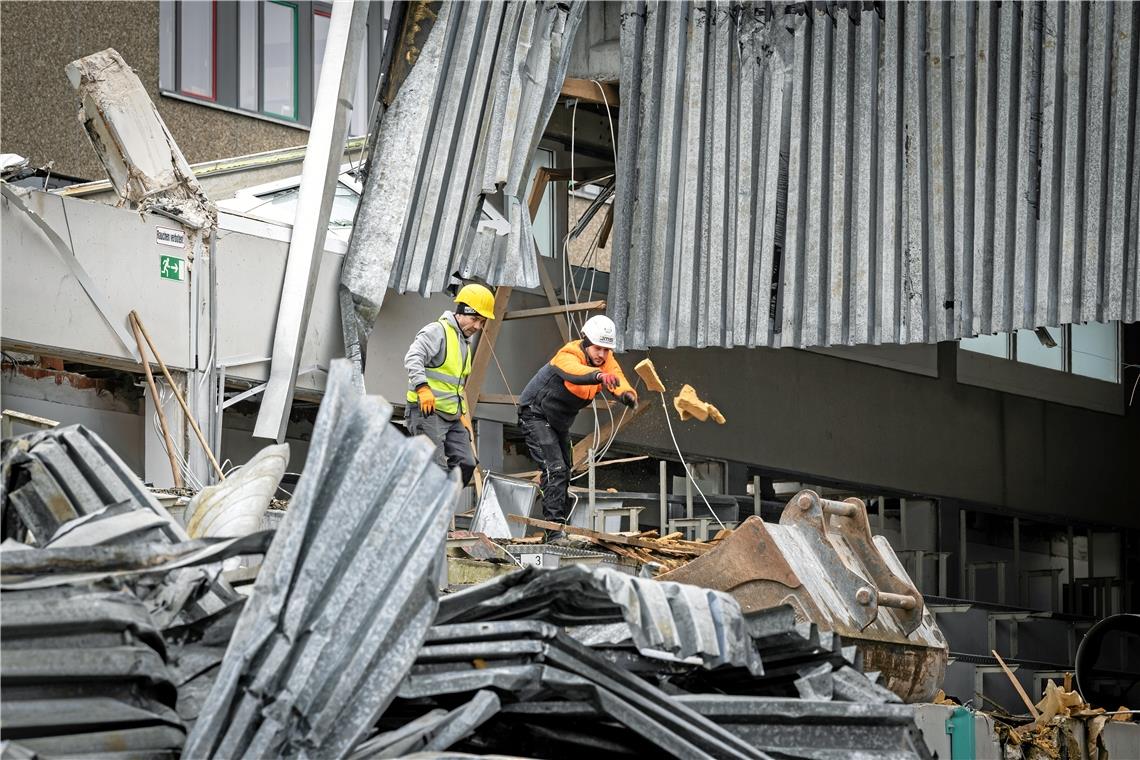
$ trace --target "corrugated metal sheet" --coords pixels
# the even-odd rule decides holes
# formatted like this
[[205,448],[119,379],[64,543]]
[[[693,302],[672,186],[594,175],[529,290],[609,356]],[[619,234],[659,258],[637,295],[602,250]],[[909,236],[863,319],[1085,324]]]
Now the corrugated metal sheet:
[[749,633],[739,604],[730,594],[689,585],[636,578],[611,568],[574,565],[547,571],[530,567],[449,596],[441,604],[437,622],[456,623],[520,619],[543,620],[565,625],[581,625],[625,621],[634,644],[642,651],[667,652],[681,658],[698,657],[708,668],[730,665],[746,668],[756,675],[763,672],[759,655]]
[[415,658],[437,608],[435,580],[443,554],[448,519],[459,490],[458,472],[447,474],[432,461],[433,447],[424,437],[408,439],[389,422],[393,408],[377,396],[358,396],[352,389],[352,367],[345,359],[333,362],[301,480],[236,627],[216,681],[187,740],[186,757],[345,757],[381,715]]
[[0,678],[3,682],[4,740],[13,741],[44,756],[122,757],[127,752],[146,757],[165,757],[181,749],[186,733],[182,722],[175,712],[176,688],[166,661],[166,647],[153,619],[134,593],[108,584],[4,592],[1,597],[4,613],[0,621],[0,634],[4,642],[4,655],[0,662]]
[[651,346],[784,346],[932,342],[983,333],[1083,321],[1136,320],[1140,317],[1140,173],[1137,104],[1139,5],[1130,3],[984,3],[778,4],[627,2],[623,8],[622,81],[615,247],[629,254],[614,259],[610,310],[629,349]]
[[[341,275],[341,303],[347,355],[356,360],[389,288],[428,295],[448,287],[454,272],[495,285],[536,287],[539,280],[529,213],[522,198],[532,156],[559,94],[584,2],[520,1],[479,3],[445,2],[411,71],[382,119],[349,249]],[[502,191],[502,220],[497,224],[481,224],[484,196]]]

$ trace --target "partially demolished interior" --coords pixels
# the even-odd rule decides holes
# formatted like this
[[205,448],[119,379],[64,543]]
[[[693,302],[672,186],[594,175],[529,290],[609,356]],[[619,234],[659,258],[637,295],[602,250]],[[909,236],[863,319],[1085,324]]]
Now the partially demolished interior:
[[[506,169],[471,229],[455,232],[465,252],[437,261],[400,260],[353,307],[377,322],[354,334],[344,322],[345,261],[384,234],[357,223],[326,240],[294,396],[285,423],[285,452],[251,436],[265,387],[276,311],[233,306],[240,289],[280,290],[290,253],[288,225],[259,213],[262,200],[227,206],[203,176],[191,195],[217,201],[216,234],[197,237],[185,218],[152,197],[141,235],[168,224],[186,229],[190,281],[174,325],[161,310],[161,295],[139,312],[156,333],[154,398],[137,361],[142,342],[116,345],[110,327],[101,349],[5,328],[5,396],[34,401],[5,412],[2,499],[4,751],[15,756],[243,756],[394,757],[423,752],[565,757],[594,753],[732,757],[1128,756],[1140,746],[1129,708],[1140,703],[1127,678],[1139,668],[1135,608],[1136,524],[994,509],[990,502],[827,469],[806,459],[780,467],[735,446],[702,442],[762,426],[729,362],[708,368],[674,358],[658,365],[636,352],[643,403],[633,412],[599,402],[575,427],[572,545],[544,545],[536,479],[513,413],[521,381],[590,314],[608,308],[614,224],[621,83],[557,76],[560,86],[533,109],[551,114],[510,154],[472,171]],[[403,379],[389,365],[420,319],[439,312],[453,264],[464,275],[496,282],[498,323],[481,337],[468,390],[483,478],[467,491],[431,465],[424,441],[401,436],[401,407],[355,392],[351,344],[368,392],[400,399]],[[58,194],[4,195],[5,224],[23,207],[61,231],[127,221],[87,207],[81,185]],[[104,318],[137,297],[100,279],[81,291]],[[37,253],[90,265],[86,232],[54,252],[37,236]],[[351,175],[361,214],[399,228],[367,199],[367,171]],[[271,259],[273,274],[261,281],[233,263],[243,255],[250,272]],[[583,28],[604,23],[595,10],[572,5]],[[27,226],[4,241],[8,250],[39,234]],[[536,267],[509,268],[530,247]],[[164,357],[173,371],[173,384],[158,371]]]

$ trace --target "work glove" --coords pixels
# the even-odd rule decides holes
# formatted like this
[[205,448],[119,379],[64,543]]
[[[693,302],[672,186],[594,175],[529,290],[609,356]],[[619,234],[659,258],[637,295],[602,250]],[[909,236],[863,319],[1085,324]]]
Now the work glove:
[[610,372],[598,371],[598,379],[607,389],[612,391],[619,383],[619,379],[615,373]]
[[430,388],[426,385],[422,385],[416,389],[419,401],[419,407],[422,414],[426,416],[434,413],[436,404],[436,399]]
[[637,403],[637,397],[635,392],[631,391],[627,391],[620,396],[619,400],[626,406],[631,409],[636,407]]

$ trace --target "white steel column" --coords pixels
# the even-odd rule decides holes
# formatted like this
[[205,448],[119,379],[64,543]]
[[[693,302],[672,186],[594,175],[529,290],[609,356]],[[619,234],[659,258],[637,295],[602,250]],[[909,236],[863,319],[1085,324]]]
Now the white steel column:
[[283,440],[290,414],[297,374],[326,236],[329,217],[347,133],[358,59],[363,49],[369,3],[365,0],[334,0],[308,144],[303,164],[296,217],[293,228],[275,333],[270,375],[254,431],[255,437]]

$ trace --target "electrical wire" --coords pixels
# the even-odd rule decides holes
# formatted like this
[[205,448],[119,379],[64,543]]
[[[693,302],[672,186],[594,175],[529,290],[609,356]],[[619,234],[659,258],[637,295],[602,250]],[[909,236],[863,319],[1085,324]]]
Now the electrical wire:
[[156,401],[156,407],[151,419],[152,430],[162,442],[164,449],[168,451],[174,460],[182,476],[184,484],[189,485],[194,491],[201,491],[205,485],[197,478],[185,458],[177,451],[169,448],[165,437],[162,433],[158,409],[166,407],[168,401],[174,398],[173,393],[166,384],[156,381],[159,397]]
[[665,401],[665,396],[664,392],[659,392],[669,432],[676,451],[684,468],[687,476],[694,486],[704,502],[710,513],[723,530],[726,528],[724,522],[720,520],[711,506],[696,480],[693,476],[690,468],[684,458],[672,428],[669,411]]

